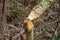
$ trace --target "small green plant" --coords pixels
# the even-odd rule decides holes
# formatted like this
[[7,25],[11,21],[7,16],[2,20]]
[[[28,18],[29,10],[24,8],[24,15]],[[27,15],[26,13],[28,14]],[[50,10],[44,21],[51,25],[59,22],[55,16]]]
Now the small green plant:
[[10,16],[12,18],[18,18],[20,12],[19,11],[17,7],[13,6],[11,7],[10,8],[11,11]]
[[59,38],[57,36],[53,35],[52,36],[52,40],[59,40]]

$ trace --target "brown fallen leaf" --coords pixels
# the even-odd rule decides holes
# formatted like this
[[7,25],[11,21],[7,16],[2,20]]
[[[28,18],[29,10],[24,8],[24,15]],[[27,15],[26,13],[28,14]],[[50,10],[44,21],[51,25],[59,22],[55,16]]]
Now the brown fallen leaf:
[[24,20],[24,22],[27,26],[25,27],[27,27],[27,31],[31,31],[34,26],[32,22],[32,21],[27,18]]

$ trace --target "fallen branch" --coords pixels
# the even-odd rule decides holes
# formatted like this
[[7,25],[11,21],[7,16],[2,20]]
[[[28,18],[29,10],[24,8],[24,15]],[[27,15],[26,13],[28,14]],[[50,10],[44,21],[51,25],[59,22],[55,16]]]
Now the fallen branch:
[[[25,30],[26,30],[26,35],[27,35],[27,37],[26,40],[33,40],[34,38],[33,38],[33,30],[32,29],[35,27],[33,26],[32,20],[39,18],[51,6],[51,4],[55,2],[55,0],[42,0],[38,3],[39,4],[34,7],[28,17],[24,20],[24,22],[26,26],[26,29]],[[31,30],[32,30],[32,31]]]

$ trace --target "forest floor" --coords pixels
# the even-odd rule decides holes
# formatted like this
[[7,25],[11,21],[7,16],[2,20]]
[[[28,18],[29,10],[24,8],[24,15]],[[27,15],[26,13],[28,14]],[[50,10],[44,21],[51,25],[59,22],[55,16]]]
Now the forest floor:
[[[23,22],[25,18],[28,16],[34,6],[37,5],[38,2],[36,0],[29,0],[29,1],[27,1],[25,0],[25,1],[24,0],[12,0],[12,1],[6,1],[6,3],[5,3],[5,10],[4,10],[4,14],[8,16],[5,16],[6,19],[3,19],[3,18],[1,14],[2,14],[2,3],[0,3],[1,6],[0,6],[0,34],[2,34],[0,35],[0,40],[24,40],[22,39],[24,37],[25,38],[26,37],[26,34],[24,29],[24,22]],[[42,15],[37,19],[37,21],[36,20],[33,20],[33,24],[35,25],[35,28],[34,28],[34,40],[60,40],[60,25],[59,25],[60,24],[60,12],[59,11],[60,11],[60,5],[59,5],[60,3],[59,3],[59,0],[58,0]],[[16,13],[19,13],[19,14],[16,14],[16,15],[12,14],[12,12],[13,10],[17,10]],[[18,20],[16,15],[20,15],[18,16]],[[24,3],[24,2],[26,2]],[[13,6],[13,5],[15,5]],[[12,14],[12,15],[11,14]],[[11,16],[11,17],[10,17]],[[4,30],[3,30],[4,29]]]

